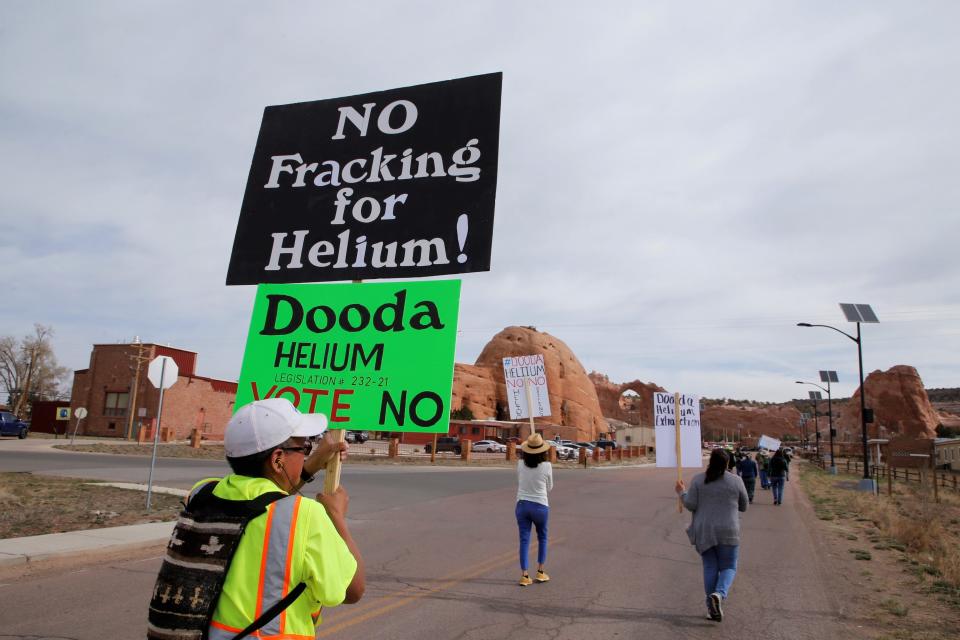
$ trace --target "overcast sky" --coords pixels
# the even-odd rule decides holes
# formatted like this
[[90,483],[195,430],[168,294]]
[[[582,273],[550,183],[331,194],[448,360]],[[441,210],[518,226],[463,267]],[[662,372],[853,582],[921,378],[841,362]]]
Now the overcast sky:
[[871,303],[882,323],[863,326],[865,371],[905,364],[916,366],[928,388],[960,385],[960,272],[958,261],[960,182],[960,6],[953,2],[406,2],[1,2],[0,9],[0,240],[3,268],[0,335],[25,335],[35,322],[53,326],[59,362],[74,369],[87,367],[91,345],[140,339],[198,351],[200,375],[237,379],[256,288],[223,284],[263,106],[323,99],[498,71],[503,72],[499,173],[491,271],[463,277],[457,362],[473,363],[490,337],[508,325],[532,325],[567,342],[586,369],[702,396],[779,401],[807,395],[795,379],[817,380],[818,369],[838,370],[837,396],[857,388],[856,345],[830,330],[796,328],[797,321],[831,324],[850,332],[837,303]]

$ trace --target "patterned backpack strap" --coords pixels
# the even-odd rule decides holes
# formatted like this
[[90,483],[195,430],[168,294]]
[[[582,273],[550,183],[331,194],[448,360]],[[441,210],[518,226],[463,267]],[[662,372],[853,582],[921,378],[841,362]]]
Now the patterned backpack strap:
[[212,493],[217,483],[213,481],[200,487],[192,493],[179,517],[168,545],[166,556],[161,566],[151,601],[148,616],[148,638],[152,640],[201,640],[205,637],[231,561],[248,522],[263,513],[271,503],[287,495],[281,492],[272,492],[249,501],[232,501],[219,498]]

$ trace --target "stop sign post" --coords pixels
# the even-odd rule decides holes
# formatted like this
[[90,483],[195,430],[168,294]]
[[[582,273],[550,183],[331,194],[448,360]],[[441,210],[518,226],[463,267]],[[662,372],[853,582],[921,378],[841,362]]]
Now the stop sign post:
[[86,417],[88,413],[86,408],[82,407],[79,407],[74,411],[74,415],[77,419],[73,433],[71,439],[71,445],[73,445],[81,420]]
[[152,489],[152,480],[159,440],[164,390],[172,386],[178,379],[178,367],[175,361],[169,356],[158,356],[151,361],[148,368],[148,379],[154,386],[160,390],[154,439],[148,482],[146,508],[149,512],[151,507]]

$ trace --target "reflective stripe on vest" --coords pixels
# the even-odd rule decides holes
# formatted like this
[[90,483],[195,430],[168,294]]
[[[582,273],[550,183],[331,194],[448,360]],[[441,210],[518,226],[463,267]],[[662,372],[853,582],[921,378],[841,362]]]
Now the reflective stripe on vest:
[[[293,557],[293,546],[301,497],[294,495],[274,502],[267,510],[265,530],[258,582],[258,595],[255,614],[251,622],[284,597],[296,584],[291,584],[291,568]],[[271,638],[282,639],[303,638],[304,636],[284,633],[286,626],[286,609],[260,629],[248,636],[252,638]],[[209,630],[209,640],[232,640],[241,629],[213,620]]]

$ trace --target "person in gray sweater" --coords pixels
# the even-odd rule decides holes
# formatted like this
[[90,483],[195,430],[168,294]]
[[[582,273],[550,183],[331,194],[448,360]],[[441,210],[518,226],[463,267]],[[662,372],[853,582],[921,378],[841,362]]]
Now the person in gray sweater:
[[703,566],[704,586],[709,617],[717,622],[723,619],[722,601],[726,599],[736,574],[740,540],[739,512],[747,511],[749,499],[743,481],[736,475],[727,471],[729,453],[716,448],[711,454],[706,472],[695,475],[688,490],[682,479],[676,483],[676,491],[681,497],[684,506],[693,513],[691,524],[687,530],[688,538],[701,556]]

